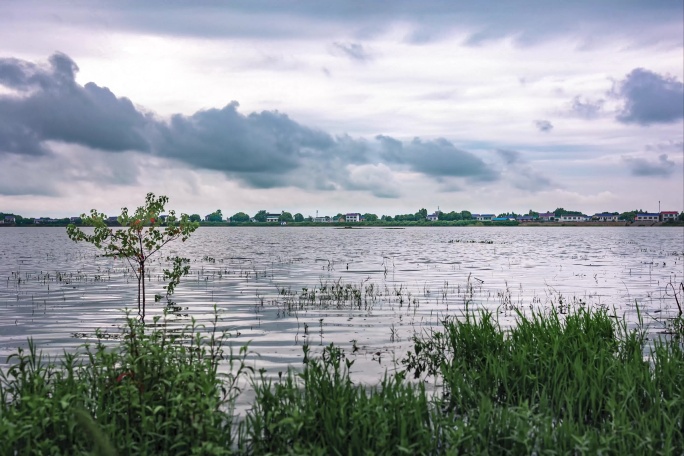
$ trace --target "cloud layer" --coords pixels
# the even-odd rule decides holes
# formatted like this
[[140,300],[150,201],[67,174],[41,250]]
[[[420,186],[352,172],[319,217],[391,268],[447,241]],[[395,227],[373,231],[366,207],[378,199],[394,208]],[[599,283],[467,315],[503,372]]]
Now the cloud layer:
[[678,121],[684,118],[684,84],[672,77],[663,76],[642,68],[638,68],[630,72],[625,79],[618,84],[614,91],[615,95],[624,100],[624,105],[617,116],[618,121],[626,123],[637,123],[643,125],[648,125],[656,123],[670,123]]
[[383,198],[401,196],[390,175],[393,171],[418,173],[428,177],[469,179],[475,181],[492,181],[498,179],[499,172],[474,154],[458,148],[446,139],[423,140],[417,137],[407,143],[381,134],[374,142],[344,135],[335,137],[325,132],[305,126],[276,111],[266,111],[244,115],[238,112],[239,103],[233,102],[220,109],[206,109],[192,115],[174,114],[167,122],[137,108],[128,98],[115,96],[109,89],[90,82],[82,86],[76,82],[77,64],[65,54],[56,53],[43,66],[13,58],[0,59],[0,83],[12,92],[0,96],[0,155],[52,155],[51,142],[75,145],[106,153],[134,152],[177,161],[196,169],[218,171],[251,187],[260,188],[292,187],[321,190],[362,190]]

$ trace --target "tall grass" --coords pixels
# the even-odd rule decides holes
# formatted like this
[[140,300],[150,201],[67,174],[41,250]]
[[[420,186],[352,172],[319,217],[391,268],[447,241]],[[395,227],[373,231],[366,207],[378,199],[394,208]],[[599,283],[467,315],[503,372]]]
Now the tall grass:
[[[631,330],[604,310],[593,311],[581,308],[563,316],[553,309],[547,315],[536,311],[529,317],[518,312],[517,323],[506,333],[488,312],[466,313],[461,320],[450,318],[444,322],[444,329],[416,339],[413,352],[408,353],[403,363],[417,376],[433,375],[443,382],[444,394],[440,405],[445,415],[454,421],[454,447],[464,451],[561,452],[617,452],[651,454],[680,454],[684,449],[684,352],[678,339],[656,339],[648,346],[645,333],[640,329]],[[465,441],[461,441],[470,431],[474,431]]]
[[[403,361],[405,371],[385,377],[373,387],[355,384],[349,372],[355,366],[342,350],[331,345],[316,357],[305,348],[305,365],[272,380],[265,375],[253,376],[254,403],[244,417],[237,418],[230,407],[238,393],[236,380],[247,371],[244,348],[237,357],[227,352],[224,334],[202,331],[196,324],[177,332],[161,324],[148,328],[130,320],[118,347],[86,346],[80,355],[65,354],[59,364],[42,359],[33,343],[10,358],[10,366],[0,377],[0,454],[534,454],[683,454],[684,450],[684,354],[681,339],[674,337],[648,340],[642,326],[633,330],[605,311],[580,308],[563,315],[555,310],[517,315],[517,324],[504,330],[489,311],[466,311],[463,315],[446,319],[441,329],[414,337],[414,345]],[[234,365],[230,376],[220,376],[217,365],[223,359]],[[442,386],[433,393],[426,390],[426,380]]]
[[247,416],[241,434],[243,449],[251,454],[283,454],[291,452],[297,454],[413,454],[437,451],[438,447],[433,435],[432,423],[437,421],[437,410],[430,406],[428,397],[422,385],[415,386],[404,382],[402,376],[386,376],[379,385],[368,389],[352,383],[348,371],[354,361],[349,361],[341,350],[331,345],[325,349],[320,359],[307,359],[303,373],[290,370],[288,374],[275,383],[265,380],[255,383],[256,399],[253,408]]
[[[216,324],[207,336],[195,323],[178,331],[168,328],[157,318],[151,328],[129,318],[119,346],[109,349],[103,344],[85,345],[81,354],[65,353],[58,363],[44,359],[30,340],[28,351],[20,350],[8,359],[10,367],[0,374],[0,418],[1,454],[89,454],[92,450],[99,454],[227,454],[233,442],[231,405],[237,392],[237,379],[245,370],[243,349],[237,357],[225,347],[226,333],[216,333]],[[217,371],[221,360],[236,365],[235,375],[223,376]]]

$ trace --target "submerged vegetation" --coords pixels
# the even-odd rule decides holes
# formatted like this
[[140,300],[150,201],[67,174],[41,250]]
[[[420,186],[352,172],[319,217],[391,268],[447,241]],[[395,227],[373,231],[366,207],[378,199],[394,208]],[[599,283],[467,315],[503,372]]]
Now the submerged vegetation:
[[[517,314],[517,324],[505,330],[487,310],[466,310],[461,316],[445,318],[441,328],[415,335],[412,348],[401,361],[404,368],[371,387],[353,383],[350,372],[355,362],[339,348],[331,345],[314,356],[305,345],[304,366],[272,379],[265,371],[251,374],[245,346],[233,353],[227,344],[229,335],[216,330],[217,319],[208,331],[195,325],[177,329],[161,318],[147,326],[131,318],[114,345],[84,345],[79,354],[65,354],[59,362],[42,359],[35,345],[10,357],[8,369],[0,375],[0,431],[3,454],[320,454],[436,454],[459,453],[565,454],[569,453],[680,454],[684,449],[684,350],[680,333],[649,341],[642,325],[633,329],[604,309],[577,308]],[[251,378],[254,395],[249,409],[239,416],[233,409],[245,379]]]

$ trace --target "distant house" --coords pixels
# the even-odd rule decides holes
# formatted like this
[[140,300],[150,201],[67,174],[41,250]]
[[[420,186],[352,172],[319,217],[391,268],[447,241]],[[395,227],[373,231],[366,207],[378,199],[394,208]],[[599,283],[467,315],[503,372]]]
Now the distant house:
[[16,217],[12,215],[5,215],[3,220],[2,221],[3,223],[8,224],[12,224],[16,223]]
[[432,222],[440,220],[439,219],[439,212],[434,212],[436,213],[430,214],[427,216],[427,220]]
[[564,214],[566,215],[561,215],[558,220],[558,221],[563,222],[586,222],[590,220],[591,218],[586,215],[583,214],[579,215],[572,215]]
[[539,215],[539,220],[547,222],[556,221],[557,221],[557,217],[556,217],[555,213],[547,212],[546,213],[540,214]]
[[594,221],[607,222],[617,222],[618,220],[618,215],[614,214],[607,213],[603,212],[605,213],[597,213],[592,216],[592,220]]
[[660,217],[660,213],[637,213],[635,217],[634,221],[659,221]]
[[675,221],[679,215],[677,211],[661,211],[660,214],[660,220],[664,222],[669,221]]
[[658,213],[638,213],[640,214],[636,214],[635,221],[649,221],[656,222],[660,221],[660,214]]
[[331,217],[327,216],[319,216],[321,217],[316,217],[314,218],[314,222],[319,223],[329,223],[332,221]]
[[496,218],[495,214],[481,214],[477,216],[477,220],[480,221],[492,221],[492,219]]
[[274,214],[270,213],[266,215],[266,222],[272,223],[279,222],[280,218],[280,214]]
[[347,213],[345,216],[345,221],[349,223],[350,222],[360,222],[361,220],[361,214],[359,213]]
[[532,222],[536,220],[536,217],[535,217],[531,215],[523,215],[525,216],[520,216],[516,217],[516,221],[520,222],[521,223],[528,222]]
[[75,217],[70,217],[70,222],[73,223],[82,223],[82,219],[83,218],[74,216]]

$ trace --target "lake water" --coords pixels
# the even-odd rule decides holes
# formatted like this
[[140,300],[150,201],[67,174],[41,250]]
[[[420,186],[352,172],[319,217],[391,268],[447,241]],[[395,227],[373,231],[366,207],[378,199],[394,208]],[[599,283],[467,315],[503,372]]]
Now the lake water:
[[[392,229],[373,228],[356,229],[276,227],[258,228],[199,228],[186,243],[170,244],[151,267],[148,291],[148,316],[161,314],[162,305],[154,303],[153,294],[162,290],[161,274],[167,255],[180,255],[191,259],[191,272],[178,287],[173,299],[181,309],[172,317],[177,321],[208,321],[216,304],[221,318],[220,328],[230,330],[237,345],[249,342],[257,366],[268,369],[270,375],[301,364],[303,343],[315,348],[335,342],[355,358],[354,376],[372,383],[412,346],[410,336],[438,324],[443,316],[460,314],[469,300],[471,308],[483,306],[497,313],[504,325],[514,322],[514,310],[569,305],[613,308],[633,326],[637,321],[636,302],[654,334],[663,331],[667,317],[675,315],[676,305],[671,284],[678,286],[684,276],[684,227],[447,227]],[[31,336],[45,353],[58,354],[95,338],[95,329],[117,335],[126,305],[136,311],[137,286],[129,265],[121,259],[100,256],[94,247],[69,241],[63,228],[0,228],[0,364]]]

